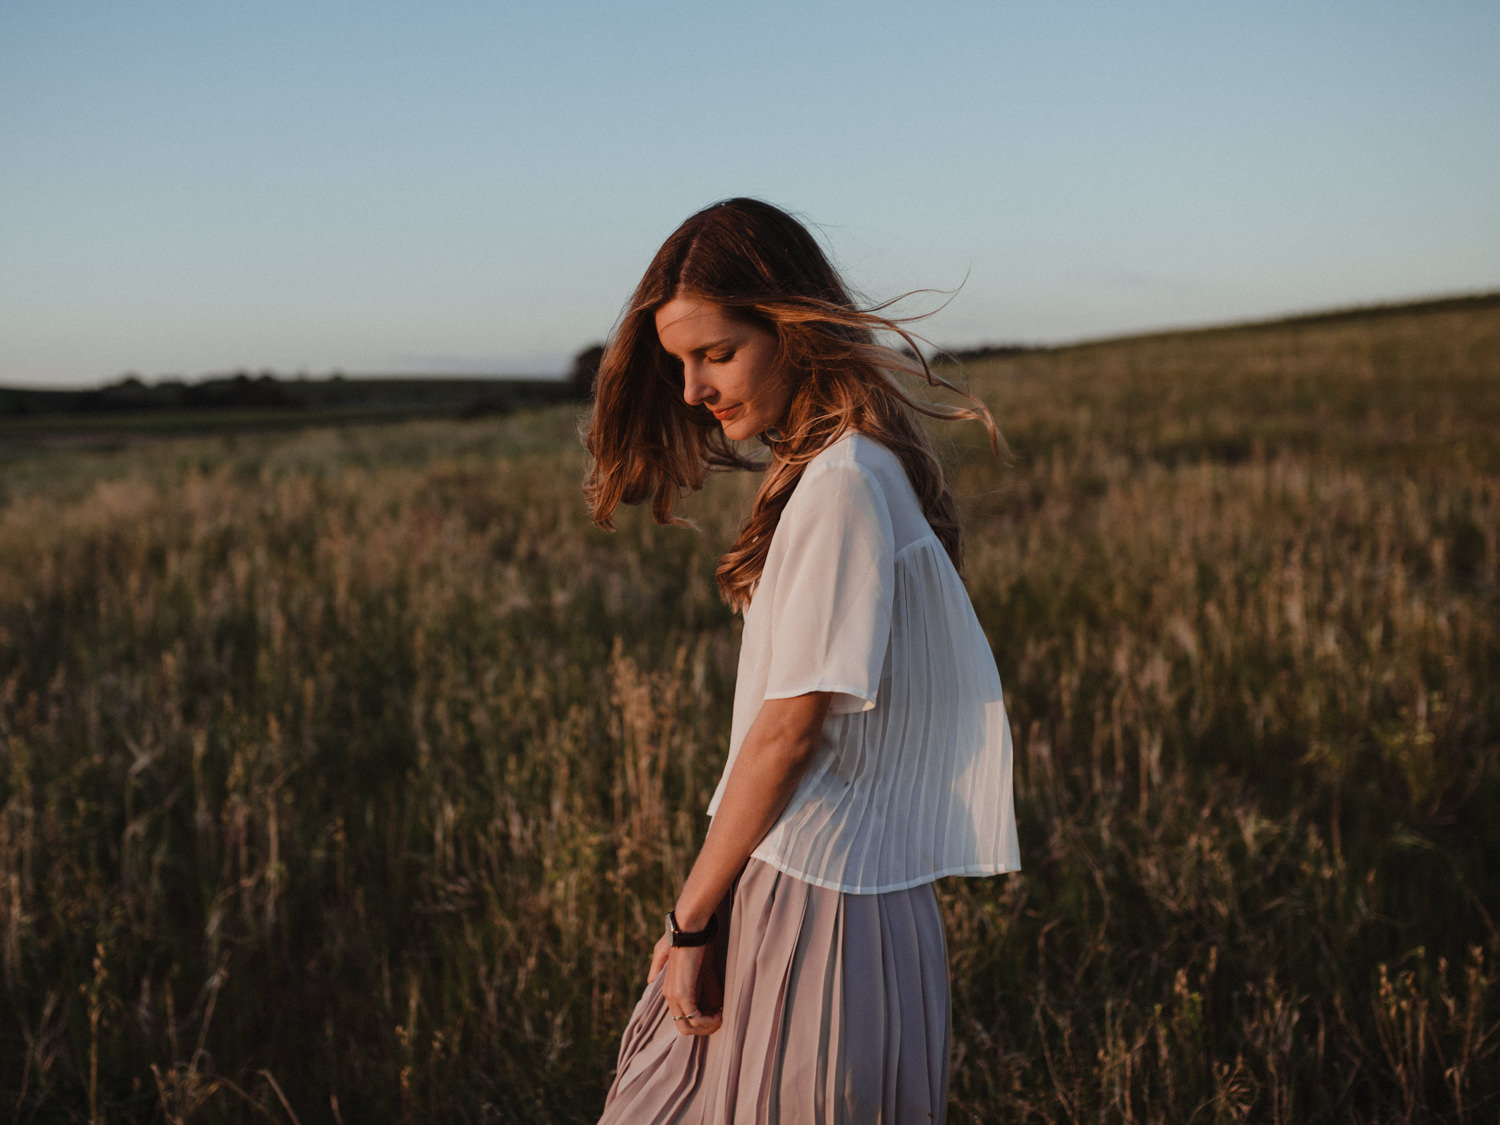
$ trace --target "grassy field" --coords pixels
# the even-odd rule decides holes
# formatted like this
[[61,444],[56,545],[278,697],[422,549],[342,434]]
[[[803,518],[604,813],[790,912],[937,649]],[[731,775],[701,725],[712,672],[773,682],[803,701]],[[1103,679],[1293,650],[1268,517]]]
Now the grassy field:
[[[738,630],[711,582],[755,481],[718,477],[691,505],[702,532],[658,528],[633,511],[613,537],[591,529],[580,499],[575,411],[556,409],[497,418],[7,451],[0,459],[0,1117],[29,1121],[571,1122],[593,1120],[662,915],[693,856],[726,738]],[[950,1119],[957,1122],[1493,1122],[1500,1105],[1500,302],[1130,340],[981,361],[964,373],[1001,419],[1016,459],[1000,466],[964,428],[940,430],[968,518],[970,588],[997,655],[1015,725],[1022,874],[940,884],[953,970],[955,1052]]]

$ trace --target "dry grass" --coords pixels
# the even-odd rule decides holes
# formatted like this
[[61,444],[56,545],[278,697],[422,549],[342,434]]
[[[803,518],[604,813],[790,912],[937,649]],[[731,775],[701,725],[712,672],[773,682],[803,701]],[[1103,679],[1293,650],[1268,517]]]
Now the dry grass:
[[[12,455],[0,500],[0,1109],[18,1120],[591,1121],[663,910],[691,859],[723,752],[737,636],[710,578],[752,482],[724,477],[693,503],[703,534],[656,528],[634,513],[614,537],[590,529],[576,489],[583,465],[566,414]],[[985,363],[969,373],[1004,423],[1018,462],[998,469],[971,435],[948,435],[969,519],[969,586],[993,640],[1014,716],[1025,873],[942,885],[955,974],[954,1121],[1489,1121],[1500,1107],[1500,767],[1500,438],[1500,310],[1483,308],[1131,341]]]

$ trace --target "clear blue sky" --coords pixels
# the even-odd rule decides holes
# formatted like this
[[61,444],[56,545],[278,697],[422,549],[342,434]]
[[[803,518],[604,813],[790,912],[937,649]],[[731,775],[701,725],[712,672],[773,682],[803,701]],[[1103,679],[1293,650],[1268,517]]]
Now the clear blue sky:
[[608,330],[655,247],[690,212],[725,195],[758,194],[811,219],[853,284],[875,299],[920,286],[962,290],[925,328],[935,342],[1059,341],[1340,306],[1500,288],[1500,4],[1496,0],[1123,2],[585,3],[92,2],[0,0],[0,384],[93,385],[127,372],[194,377],[233,369],[550,373]]

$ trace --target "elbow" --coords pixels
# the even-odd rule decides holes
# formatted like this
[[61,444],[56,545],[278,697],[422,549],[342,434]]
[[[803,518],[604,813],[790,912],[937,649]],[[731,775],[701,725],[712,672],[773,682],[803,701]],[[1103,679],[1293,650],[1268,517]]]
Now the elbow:
[[833,698],[825,693],[816,693],[786,701],[786,710],[780,713],[784,721],[780,722],[769,741],[778,763],[786,773],[799,778],[823,745],[823,726]]
[[765,701],[740,750],[736,770],[743,768],[753,772],[775,789],[798,780],[822,746],[824,720],[830,709],[833,696],[827,693],[809,693],[791,698],[775,698]]
[[800,731],[781,743],[779,755],[787,772],[798,778],[808,767],[822,744],[821,731]]

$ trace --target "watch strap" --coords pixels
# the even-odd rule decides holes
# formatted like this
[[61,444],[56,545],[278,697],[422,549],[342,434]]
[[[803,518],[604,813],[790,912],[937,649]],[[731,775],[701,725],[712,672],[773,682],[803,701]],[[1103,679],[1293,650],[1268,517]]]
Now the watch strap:
[[673,910],[666,915],[672,947],[696,947],[708,944],[715,937],[717,930],[717,914],[711,915],[708,924],[701,931],[683,931],[678,924]]

